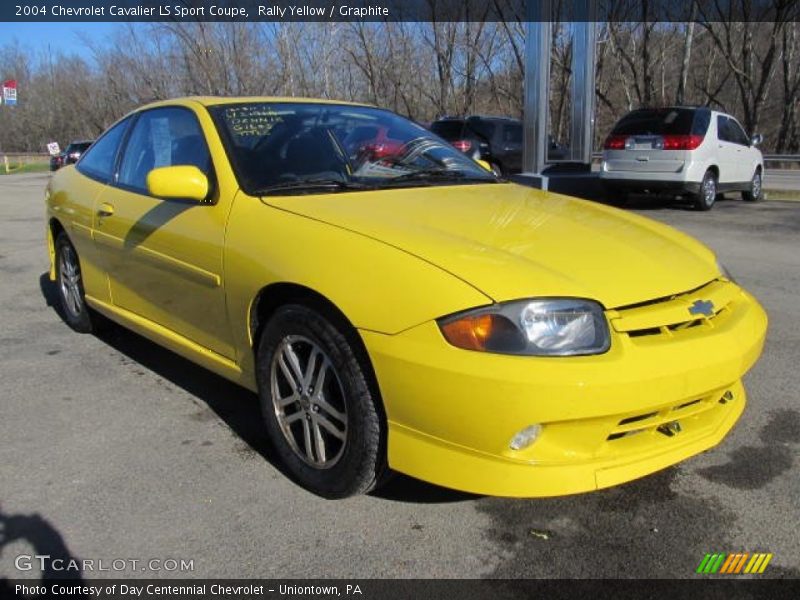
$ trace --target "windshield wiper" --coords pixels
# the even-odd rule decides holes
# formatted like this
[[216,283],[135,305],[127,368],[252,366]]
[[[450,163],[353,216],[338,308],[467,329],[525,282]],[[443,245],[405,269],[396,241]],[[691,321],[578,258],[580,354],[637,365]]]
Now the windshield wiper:
[[470,181],[495,182],[496,180],[487,174],[487,177],[471,176],[459,171],[436,168],[418,170],[391,178],[390,180],[383,182],[384,186],[399,182],[405,182],[417,180],[438,181],[457,181],[461,182]]
[[308,190],[321,190],[336,191],[357,190],[372,189],[373,186],[351,181],[343,181],[335,179],[321,178],[317,179],[311,179],[288,181],[275,184],[256,190],[255,195],[267,195],[284,192],[300,192]]

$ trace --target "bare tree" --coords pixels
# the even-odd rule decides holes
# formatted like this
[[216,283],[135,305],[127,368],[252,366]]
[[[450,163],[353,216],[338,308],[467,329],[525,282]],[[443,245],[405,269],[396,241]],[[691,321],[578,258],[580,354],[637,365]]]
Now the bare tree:
[[[47,141],[93,137],[132,108],[153,100],[196,94],[309,96],[371,102],[423,121],[448,113],[522,115],[525,34],[523,4],[516,0],[495,0],[465,5],[469,20],[452,21],[435,12],[448,4],[440,0],[426,0],[426,6],[440,18],[428,22],[278,23],[142,23],[122,25],[107,40],[84,40],[92,55],[90,59],[67,55],[55,49],[31,55],[12,43],[0,47],[0,77],[19,80],[19,105],[0,108],[0,147],[4,150],[41,150]],[[610,2],[608,20],[600,26],[595,87],[597,100],[595,136],[598,142],[621,115],[640,105],[690,101],[721,108],[738,116],[748,129],[764,128],[766,147],[789,153],[800,151],[800,33],[796,14],[800,0],[738,0],[697,3],[688,23],[657,22],[654,0],[636,2]],[[552,132],[562,139],[568,130],[572,51],[571,36],[566,22],[554,26],[550,100]],[[771,21],[753,12],[753,6],[768,7]],[[490,10],[502,17],[496,21],[487,18]],[[737,21],[732,17],[744,14],[750,22]],[[559,11],[569,4],[554,0]]]
[[692,45],[694,36],[695,23],[694,20],[696,12],[696,6],[693,2],[689,22],[685,24],[683,55],[679,77],[675,97],[675,103],[681,106],[685,101],[685,96],[687,81],[691,60]]
[[[777,21],[763,23],[747,21],[739,22],[723,19],[732,17],[718,3],[714,11],[710,10],[705,3],[697,3],[698,9],[701,18],[700,23],[722,55],[737,87],[744,126],[751,133],[758,128],[762,109],[772,82],[779,55],[779,44],[786,25],[786,13],[787,8],[785,0],[771,0]],[[750,2],[742,2],[743,17],[749,17]],[[727,11],[732,11],[735,3],[728,3]]]
[[782,42],[781,82],[782,98],[782,125],[777,135],[776,152],[780,153],[800,151],[800,59],[798,55],[798,22],[793,22],[783,29]]

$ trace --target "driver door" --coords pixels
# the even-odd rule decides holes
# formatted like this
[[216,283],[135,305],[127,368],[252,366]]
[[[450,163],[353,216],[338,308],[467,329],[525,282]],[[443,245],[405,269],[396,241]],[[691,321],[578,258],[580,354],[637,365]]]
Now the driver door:
[[[225,306],[223,282],[223,242],[228,203],[221,201],[214,185],[212,161],[201,125],[193,111],[185,107],[164,107],[141,112],[130,133],[119,167],[116,181],[107,188],[96,204],[95,240],[105,258],[112,304],[165,328],[226,358],[234,358]],[[156,198],[148,194],[146,176],[154,168],[175,165],[195,165],[208,175],[211,189],[207,202]]]

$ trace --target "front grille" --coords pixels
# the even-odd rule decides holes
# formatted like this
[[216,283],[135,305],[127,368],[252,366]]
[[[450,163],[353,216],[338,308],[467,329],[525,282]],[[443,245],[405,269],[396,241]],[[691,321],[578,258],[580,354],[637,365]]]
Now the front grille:
[[[722,280],[716,280],[695,290],[670,297],[620,308],[609,312],[610,322],[615,331],[632,339],[656,336],[671,336],[687,330],[703,327],[714,327],[717,320],[731,313],[734,308],[736,299],[741,292],[735,284]],[[697,314],[700,309],[709,311],[705,314]]]
[[607,436],[606,440],[611,441],[646,432],[658,432],[670,436],[670,426],[676,422],[700,415],[732,400],[733,396],[730,389],[673,405],[666,405],[658,410],[625,416],[619,419]]

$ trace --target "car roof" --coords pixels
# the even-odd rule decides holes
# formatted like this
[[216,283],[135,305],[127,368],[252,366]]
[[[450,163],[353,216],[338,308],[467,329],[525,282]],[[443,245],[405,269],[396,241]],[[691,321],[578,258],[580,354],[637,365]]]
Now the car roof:
[[700,109],[714,110],[707,106],[685,105],[668,105],[666,106],[650,106],[640,107],[632,110],[629,112],[648,111],[656,111],[679,110],[702,110]]
[[675,105],[671,106],[640,107],[630,111],[625,115],[641,111],[664,111],[676,109],[687,110],[706,110],[714,114],[726,116],[731,118],[739,122],[735,116],[731,114],[708,106],[700,105]]
[[479,115],[469,115],[467,116],[445,116],[435,120],[434,122],[450,121],[465,121],[471,119],[475,119],[499,121],[515,123],[521,123],[521,120],[513,117],[503,116]]
[[296,97],[256,96],[188,96],[173,98],[151,103],[138,108],[134,112],[155,107],[199,104],[206,107],[218,105],[250,103],[277,103],[320,104],[343,105],[369,107],[374,105],[339,100]]

